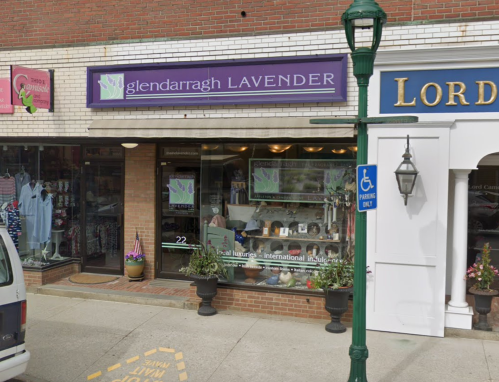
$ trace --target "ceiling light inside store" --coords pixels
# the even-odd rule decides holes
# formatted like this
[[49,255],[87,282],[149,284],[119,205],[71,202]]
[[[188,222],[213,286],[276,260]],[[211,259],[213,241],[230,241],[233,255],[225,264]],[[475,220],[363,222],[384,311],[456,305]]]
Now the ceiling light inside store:
[[287,145],[281,144],[283,145],[277,144],[273,144],[275,145],[268,145],[270,151],[274,153],[281,153],[289,149],[293,145]]
[[39,147],[39,151],[44,151],[44,146],[40,145]]
[[347,148],[349,149],[349,150],[353,152],[357,152],[358,150],[357,146],[352,146]]
[[250,147],[246,146],[236,146],[231,145],[226,147],[231,151],[236,152],[243,152],[245,151]]
[[345,149],[332,149],[332,152],[336,154],[342,154],[346,153],[347,150]]
[[121,145],[124,147],[128,149],[132,149],[138,146],[138,144],[136,143],[122,143]]
[[202,146],[202,150],[209,151],[215,150],[219,148],[219,145],[209,144],[203,144]]
[[3,151],[7,151],[8,150],[8,146],[6,145],[3,146]]
[[303,147],[304,150],[311,153],[315,153],[320,151],[324,148],[322,147]]
[[26,151],[28,150],[28,146],[26,144],[24,147],[25,152]]

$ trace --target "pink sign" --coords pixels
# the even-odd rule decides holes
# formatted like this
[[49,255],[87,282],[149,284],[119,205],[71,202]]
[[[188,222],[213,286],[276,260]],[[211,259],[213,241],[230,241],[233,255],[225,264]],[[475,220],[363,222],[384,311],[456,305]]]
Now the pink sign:
[[52,109],[51,94],[52,94],[51,83],[51,76],[49,71],[31,69],[19,66],[11,66],[12,100],[13,105],[25,106],[28,112],[32,113],[36,112],[37,108],[48,109]]
[[14,113],[14,107],[11,102],[11,98],[10,81],[7,77],[6,79],[0,79],[0,114],[10,114]]

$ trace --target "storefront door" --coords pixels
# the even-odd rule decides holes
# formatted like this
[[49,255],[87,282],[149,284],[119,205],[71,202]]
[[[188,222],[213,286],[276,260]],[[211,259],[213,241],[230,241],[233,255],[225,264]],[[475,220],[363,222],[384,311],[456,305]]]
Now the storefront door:
[[83,173],[84,185],[83,209],[82,256],[82,271],[86,272],[116,274],[123,274],[123,189],[124,167],[121,161],[91,161],[84,161]]
[[177,161],[173,160],[161,161],[159,170],[160,204],[158,219],[161,225],[159,230],[160,234],[161,252],[158,265],[158,277],[185,279],[184,275],[179,272],[180,268],[187,265],[192,251],[192,245],[197,245],[200,238],[200,211],[199,207],[200,173],[200,161]]

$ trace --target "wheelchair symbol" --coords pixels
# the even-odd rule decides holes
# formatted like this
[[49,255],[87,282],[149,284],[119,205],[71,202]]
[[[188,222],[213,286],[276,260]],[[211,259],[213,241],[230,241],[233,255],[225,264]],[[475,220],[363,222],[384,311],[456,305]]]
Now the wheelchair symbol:
[[367,192],[372,188],[374,188],[374,186],[368,176],[366,176],[367,169],[363,169],[363,177],[361,180],[360,185],[361,189],[365,192]]

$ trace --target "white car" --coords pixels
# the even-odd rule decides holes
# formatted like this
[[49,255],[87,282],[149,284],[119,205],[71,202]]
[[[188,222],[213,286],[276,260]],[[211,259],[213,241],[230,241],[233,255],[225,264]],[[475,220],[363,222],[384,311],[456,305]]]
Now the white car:
[[14,244],[7,231],[5,226],[2,222],[0,225],[0,382],[6,381],[19,375],[25,372],[31,354],[25,349],[26,317],[27,308],[26,301],[26,291],[21,262]]

